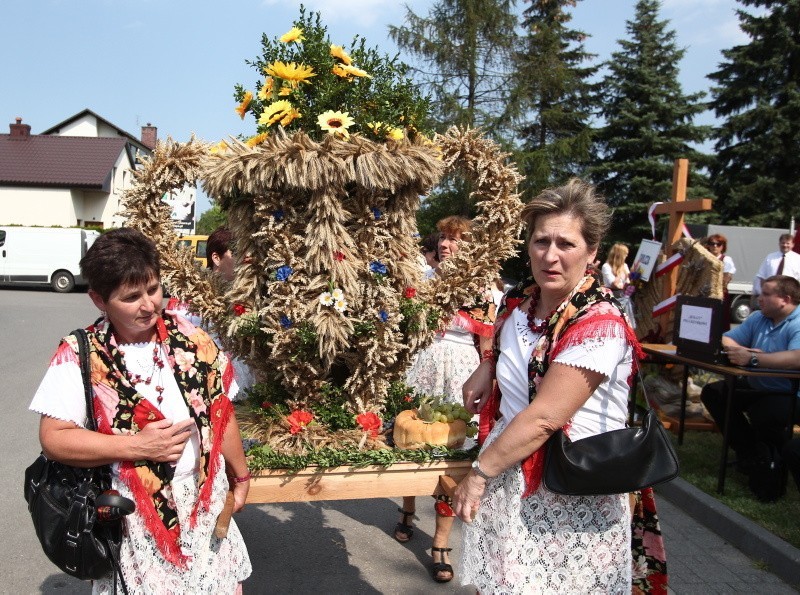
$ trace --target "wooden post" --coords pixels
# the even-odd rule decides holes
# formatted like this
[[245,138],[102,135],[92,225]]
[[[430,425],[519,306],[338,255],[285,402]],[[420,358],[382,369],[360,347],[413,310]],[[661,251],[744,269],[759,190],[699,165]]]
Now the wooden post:
[[[672,194],[671,201],[658,205],[653,212],[658,215],[665,214],[670,216],[666,243],[664,247],[667,258],[673,254],[673,246],[681,237],[684,225],[684,217],[687,212],[698,212],[712,210],[712,200],[707,198],[686,200],[686,195],[688,180],[689,163],[687,159],[677,159],[674,166]],[[679,269],[676,267],[667,273],[662,292],[662,300],[667,299],[675,294]],[[662,337],[665,337],[668,317],[662,314],[659,324]]]

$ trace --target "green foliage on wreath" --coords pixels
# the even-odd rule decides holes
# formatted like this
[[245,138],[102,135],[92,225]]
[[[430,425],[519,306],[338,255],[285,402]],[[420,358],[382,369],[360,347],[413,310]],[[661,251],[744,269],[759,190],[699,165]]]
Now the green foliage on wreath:
[[[307,14],[301,5],[299,17],[290,31],[274,40],[262,35],[262,54],[258,59],[245,62],[266,77],[256,83],[254,93],[240,84],[236,85],[234,96],[239,105],[237,111],[242,117],[249,112],[255,116],[259,134],[270,133],[277,127],[289,132],[301,130],[317,141],[334,132],[343,139],[354,133],[359,133],[373,140],[399,139],[429,131],[428,118],[429,100],[421,94],[409,76],[409,66],[365,46],[365,39],[356,34],[348,50],[332,43],[318,13],[312,11]],[[324,122],[328,122],[332,128],[326,128]]]

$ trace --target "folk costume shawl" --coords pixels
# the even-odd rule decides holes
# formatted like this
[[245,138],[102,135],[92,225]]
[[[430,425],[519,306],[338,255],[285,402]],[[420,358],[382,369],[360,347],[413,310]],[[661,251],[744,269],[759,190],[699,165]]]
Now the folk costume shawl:
[[[173,312],[165,310],[157,321],[157,340],[163,345],[168,361],[190,414],[196,425],[200,444],[198,467],[198,497],[189,520],[190,528],[196,523],[198,514],[209,509],[213,479],[220,470],[219,460],[225,428],[233,413],[233,407],[226,394],[233,378],[233,370],[226,357],[207,334]],[[98,431],[112,435],[133,435],[150,423],[164,418],[160,411],[135,390],[123,373],[124,363],[109,321],[103,317],[87,329],[90,339],[90,357]],[[133,493],[136,503],[136,513],[141,515],[147,528],[165,559],[184,569],[189,561],[180,549],[180,534],[182,530],[173,501],[171,483],[174,472],[171,464],[143,460],[120,462],[120,478]],[[65,339],[64,348],[73,342]]]
[[[567,348],[577,345],[590,338],[624,337],[635,353],[631,375],[628,379],[629,386],[638,368],[638,359],[644,355],[621,307],[608,289],[603,287],[597,278],[587,274],[546,322],[547,326],[535,345],[528,365],[529,379],[529,403],[534,400],[540,383],[548,369],[551,361]],[[498,342],[502,326],[511,313],[528,297],[534,292],[535,282],[531,278],[521,283],[504,297],[495,327],[494,344],[495,361],[499,354]],[[522,497],[526,497],[534,493],[541,483],[547,444],[546,443],[521,463],[526,485]],[[479,443],[483,442],[494,424],[499,410],[501,395],[496,383],[493,392],[480,414]],[[564,428],[568,430],[569,422]]]
[[488,337],[492,337],[494,332],[494,323],[496,316],[495,305],[490,291],[486,290],[482,294],[476,295],[473,299],[471,304],[466,304],[459,309],[450,321],[450,326],[463,328],[479,336]]

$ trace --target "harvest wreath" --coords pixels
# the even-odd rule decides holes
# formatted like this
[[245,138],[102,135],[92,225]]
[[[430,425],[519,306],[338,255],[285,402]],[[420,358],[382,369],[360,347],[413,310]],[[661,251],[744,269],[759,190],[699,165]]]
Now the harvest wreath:
[[[424,405],[401,381],[414,354],[429,343],[450,317],[496,277],[500,262],[514,255],[520,231],[519,175],[496,145],[476,131],[456,128],[429,138],[422,133],[425,101],[406,77],[404,67],[355,41],[349,52],[330,43],[318,17],[302,14],[291,30],[277,41],[263,40],[264,57],[252,64],[268,76],[256,85],[256,95],[237,87],[240,115],[253,114],[259,124],[257,136],[244,140],[232,138],[213,146],[192,138],[188,143],[160,142],[135,175],[136,185],[122,197],[127,221],[155,240],[162,258],[163,280],[173,295],[184,301],[217,332],[227,351],[245,360],[259,379],[246,404],[237,407],[245,434],[258,443],[248,450],[253,469],[342,463],[334,451],[349,452],[347,462],[405,460],[437,456],[436,452],[388,454],[387,436],[392,417],[405,408]],[[190,253],[177,247],[168,208],[161,197],[188,184],[202,183],[207,194],[226,212],[239,260],[230,286],[193,264]],[[421,200],[444,175],[456,172],[468,179],[476,208],[471,241],[444,263],[435,279],[423,282],[415,217]],[[330,111],[340,112],[340,126],[325,119]]]

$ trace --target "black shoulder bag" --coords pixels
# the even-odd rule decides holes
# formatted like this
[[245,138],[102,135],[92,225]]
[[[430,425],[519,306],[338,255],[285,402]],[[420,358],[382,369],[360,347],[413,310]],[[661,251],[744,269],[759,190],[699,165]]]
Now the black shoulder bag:
[[628,493],[675,479],[679,471],[678,458],[671,440],[659,419],[655,410],[649,407],[640,427],[631,427],[602,433],[572,442],[561,429],[548,439],[543,478],[544,486],[552,492],[568,495],[596,495]]
[[[25,472],[24,493],[37,535],[45,554],[62,571],[83,580],[98,579],[113,571],[120,579],[123,592],[127,594],[126,584],[119,569],[118,558],[122,535],[123,517],[135,510],[134,502],[111,489],[111,470],[109,465],[92,468],[73,467],[50,460],[42,453]],[[72,333],[78,340],[80,361],[86,402],[87,429],[97,431],[90,377],[88,337],[85,330],[79,329]]]

